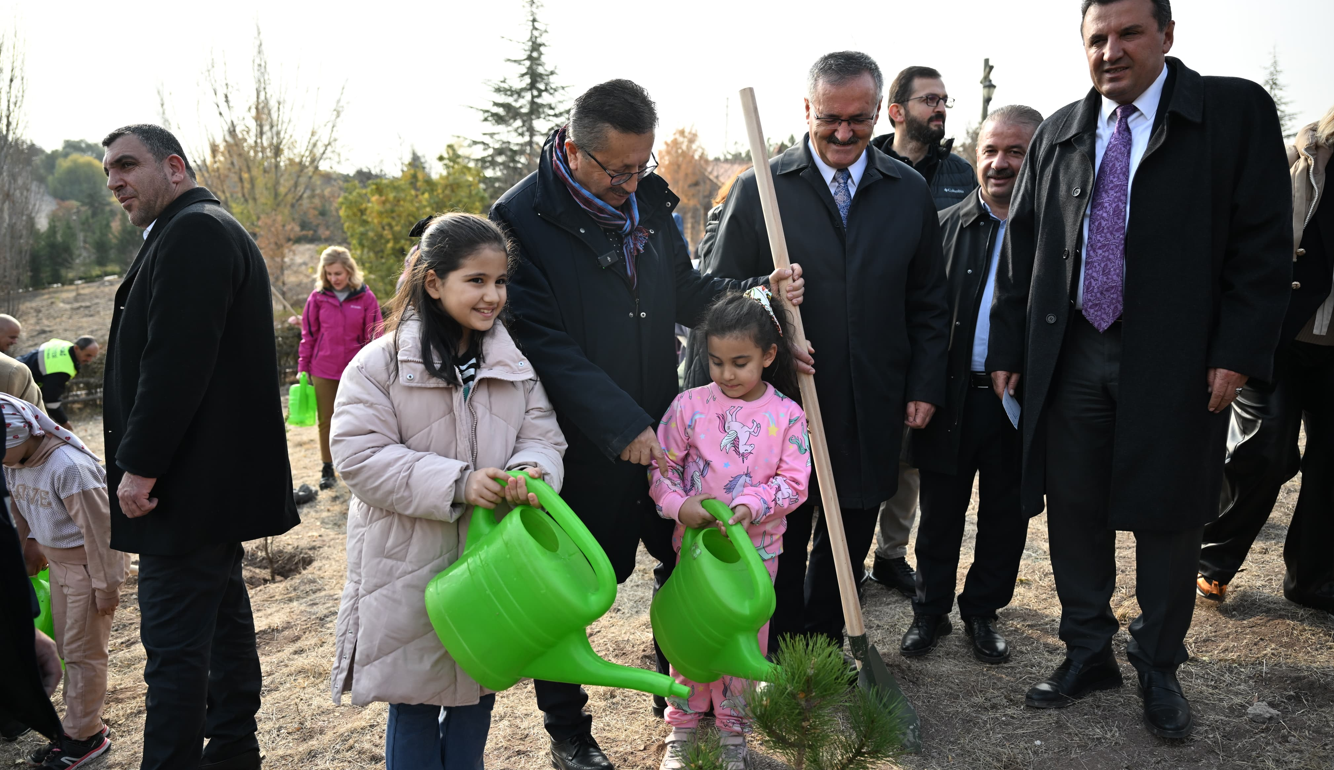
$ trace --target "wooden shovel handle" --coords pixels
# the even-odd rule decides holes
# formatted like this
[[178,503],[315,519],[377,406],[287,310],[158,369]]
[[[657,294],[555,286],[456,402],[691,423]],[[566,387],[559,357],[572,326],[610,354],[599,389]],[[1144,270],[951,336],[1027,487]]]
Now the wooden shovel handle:
[[[850,637],[865,636],[865,629],[851,564],[820,408],[813,375],[801,373],[799,377],[800,393],[811,436],[811,449],[822,500],[822,512],[829,534],[847,632]],[[775,267],[784,268],[791,266],[771,170],[768,163],[768,150],[761,126],[754,90],[748,87],[741,90],[740,95],[763,213]],[[807,343],[799,307],[787,304],[794,326],[794,344],[803,349]],[[785,293],[780,285],[772,292],[777,300],[786,303]]]

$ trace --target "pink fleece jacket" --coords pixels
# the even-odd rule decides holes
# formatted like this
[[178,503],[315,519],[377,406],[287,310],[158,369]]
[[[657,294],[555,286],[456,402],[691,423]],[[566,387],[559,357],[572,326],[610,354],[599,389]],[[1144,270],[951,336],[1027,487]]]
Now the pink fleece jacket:
[[325,290],[314,291],[309,297],[302,315],[302,338],[299,349],[298,370],[320,378],[338,380],[353,357],[366,345],[382,333],[383,321],[378,301],[369,286],[363,285],[340,302],[333,292]]
[[656,467],[651,471],[651,494],[662,517],[678,521],[673,544],[679,550],[684,530],[678,515],[686,498],[703,493],[732,507],[745,504],[752,510],[754,518],[747,531],[763,559],[772,559],[781,553],[787,515],[807,498],[811,464],[805,415],[800,406],[767,384],[764,396],[752,402],[727,397],[714,383],[679,394],[661,421],[657,435],[669,459],[669,473],[664,477]]

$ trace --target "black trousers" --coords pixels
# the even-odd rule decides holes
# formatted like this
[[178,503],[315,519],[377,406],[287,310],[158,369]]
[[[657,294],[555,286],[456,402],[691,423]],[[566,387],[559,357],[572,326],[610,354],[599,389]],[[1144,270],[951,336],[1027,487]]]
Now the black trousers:
[[[1302,470],[1301,490],[1284,545],[1285,592],[1294,598],[1310,595],[1334,578],[1334,446],[1334,348],[1293,341],[1278,357],[1272,393],[1247,386],[1233,404],[1221,515],[1204,530],[1199,572],[1209,579],[1229,584],[1242,566],[1252,544],[1269,517],[1282,486]],[[1306,427],[1305,455],[1301,453],[1298,443],[1303,420]]]
[[[1120,626],[1110,606],[1116,578],[1115,531],[1107,527],[1121,351],[1121,326],[1117,323],[1101,334],[1077,312],[1066,334],[1044,417],[1046,436],[1046,487],[1051,564],[1062,609],[1059,634],[1070,658],[1084,663],[1110,655],[1109,644]],[[1183,642],[1194,612],[1194,585],[1201,541],[1201,527],[1182,531],[1136,531],[1136,596],[1142,613],[1131,623],[1128,657],[1138,671],[1172,671],[1189,657]]]
[[958,601],[961,616],[996,618],[996,612],[1011,601],[1026,538],[1028,520],[1020,508],[1020,480],[1022,438],[1006,416],[1000,399],[988,388],[969,387],[964,405],[956,474],[920,470],[920,500],[921,512],[915,550],[917,562],[917,594],[912,603],[916,614],[948,615],[954,603],[957,571],[974,476],[979,476],[979,503],[974,558]]
[[774,585],[776,602],[775,611],[770,621],[768,650],[771,654],[777,651],[783,639],[806,634],[806,609],[805,586],[807,567],[807,552],[814,524],[816,504],[809,499],[787,515],[787,528],[783,536],[783,551],[779,556]]
[[[815,518],[815,504],[809,501],[789,514],[775,580],[776,608],[770,624],[770,650],[776,650],[783,637],[799,634],[823,634],[841,646],[843,639],[844,620],[826,522],[823,513]],[[863,561],[873,542],[879,509],[878,505],[868,509],[842,508],[842,516],[855,580],[859,581],[864,573]],[[807,565],[807,546],[810,540],[814,518],[814,542]]]
[[261,707],[261,672],[250,602],[242,574],[243,547],[239,542],[207,546],[184,556],[141,555],[138,582],[142,641],[147,658],[144,675],[147,691],[141,770],[194,770],[202,762],[213,764],[258,748],[255,716]]
[[[591,731],[592,717],[583,711],[589,697],[580,685],[535,679],[534,686],[538,706],[544,715],[544,726],[553,740],[560,741]],[[642,488],[635,486],[633,495],[615,508],[628,516],[636,517],[640,523],[640,539],[648,553],[659,562],[654,569],[654,594],[670,577],[676,562],[676,555],[671,543],[675,522],[661,517],[648,493],[647,480]],[[668,663],[655,639],[654,644],[657,671],[664,674],[668,673]],[[626,578],[618,576],[622,582]]]

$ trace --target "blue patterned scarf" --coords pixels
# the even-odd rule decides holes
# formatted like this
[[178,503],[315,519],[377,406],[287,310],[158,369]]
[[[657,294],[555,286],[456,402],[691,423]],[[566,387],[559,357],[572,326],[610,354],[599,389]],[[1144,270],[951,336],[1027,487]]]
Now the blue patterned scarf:
[[561,127],[554,138],[553,159],[553,168],[579,206],[602,228],[617,231],[621,234],[626,269],[633,286],[637,286],[637,255],[642,252],[648,239],[648,232],[639,225],[639,215],[636,196],[633,192],[620,210],[614,208],[587,190],[575,180],[569,168],[565,145],[568,127]]

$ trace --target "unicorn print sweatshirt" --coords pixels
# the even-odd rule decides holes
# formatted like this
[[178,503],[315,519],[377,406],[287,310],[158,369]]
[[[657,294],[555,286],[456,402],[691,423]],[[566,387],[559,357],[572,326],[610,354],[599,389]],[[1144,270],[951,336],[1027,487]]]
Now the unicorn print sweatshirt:
[[679,553],[684,531],[678,513],[687,498],[701,494],[714,498],[731,508],[745,503],[754,514],[748,532],[762,559],[774,559],[782,552],[782,535],[786,528],[786,516],[806,499],[811,468],[806,418],[800,406],[766,383],[766,392],[753,402],[730,398],[714,383],[678,394],[658,427],[658,437],[668,457],[669,471],[664,476],[655,466],[651,472],[651,495],[661,516],[678,521],[672,542]]

